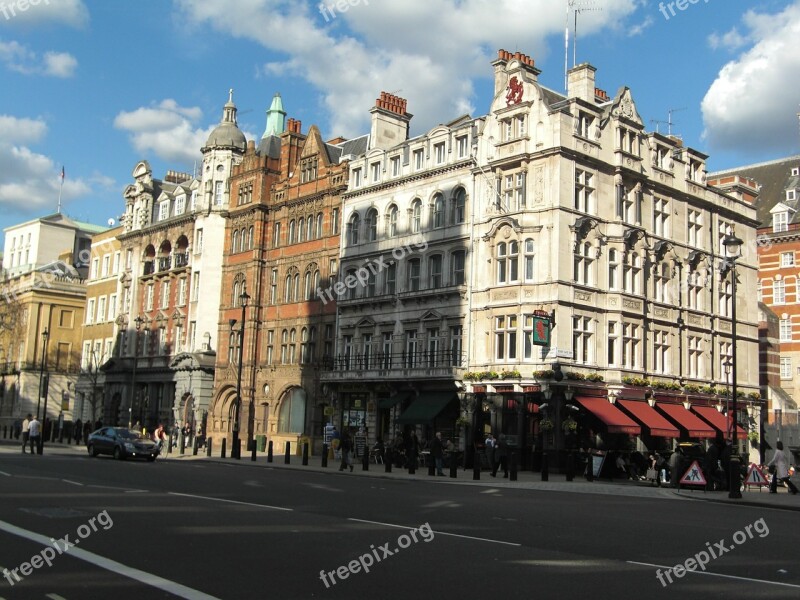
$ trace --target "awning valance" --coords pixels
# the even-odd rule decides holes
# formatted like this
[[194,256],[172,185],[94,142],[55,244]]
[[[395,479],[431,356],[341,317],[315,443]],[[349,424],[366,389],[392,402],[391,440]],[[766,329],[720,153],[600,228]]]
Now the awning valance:
[[640,425],[638,425],[626,415],[613,405],[606,398],[592,397],[576,397],[576,401],[606,424],[609,433],[621,433],[633,435],[639,435],[641,431]]
[[686,430],[689,437],[702,438],[714,438],[716,434],[715,430],[694,414],[688,410],[681,404],[657,403],[656,406],[681,427]]
[[[729,429],[732,419],[728,416],[721,414],[716,408],[707,406],[693,406],[692,410],[713,427],[718,430],[727,438],[729,434]],[[747,435],[745,430],[741,426],[737,426],[737,435],[741,440]]]
[[633,418],[649,429],[651,436],[660,437],[679,437],[679,430],[645,401],[625,400],[619,399],[618,403],[631,414]]

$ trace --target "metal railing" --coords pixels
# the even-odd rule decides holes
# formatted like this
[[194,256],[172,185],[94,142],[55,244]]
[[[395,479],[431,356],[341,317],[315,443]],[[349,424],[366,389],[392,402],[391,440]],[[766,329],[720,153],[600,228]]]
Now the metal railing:
[[332,359],[328,367],[334,371],[393,370],[451,368],[466,368],[466,354],[453,352],[449,350],[431,351],[424,350],[416,352],[384,353],[383,352],[342,354]]

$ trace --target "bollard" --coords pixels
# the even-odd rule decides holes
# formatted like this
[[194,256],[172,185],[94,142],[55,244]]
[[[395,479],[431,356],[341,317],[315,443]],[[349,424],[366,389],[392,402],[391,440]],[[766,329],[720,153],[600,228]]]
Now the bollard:
[[458,465],[454,458],[454,457],[451,456],[450,463],[450,477],[453,478],[457,478],[457,473]]
[[571,482],[574,478],[574,453],[571,451],[569,451],[567,456],[566,471],[566,481]]
[[254,441],[251,445],[251,461],[256,461],[257,459],[257,446]]
[[185,436],[181,434],[180,436],[179,443],[179,450],[181,455],[185,454],[186,440]]
[[323,443],[322,450],[322,459],[321,466],[325,469],[328,465],[328,448],[327,444]]
[[207,438],[206,443],[206,455],[207,457],[211,457],[212,453],[212,438]]
[[543,452],[542,456],[541,475],[541,481],[549,481],[549,467],[548,456],[546,452]]
[[589,452],[587,458],[586,476],[586,480],[592,483],[594,479],[593,466],[593,456],[591,452]]
[[415,474],[417,458],[413,456],[413,461],[411,457],[410,456],[408,459],[408,474],[411,475]]
[[308,442],[304,442],[303,446],[302,455],[302,465],[304,466],[308,466],[309,460],[309,446]]
[[273,441],[270,440],[268,443],[268,451],[267,462],[272,464],[273,460]]
[[480,457],[476,454],[475,458],[473,462],[473,480],[480,480],[481,476],[481,470]]
[[368,471],[369,469],[369,450],[368,450],[365,445],[364,450],[364,451],[362,455],[362,470],[364,471]]
[[195,436],[194,440],[193,441],[192,455],[195,456],[198,454],[198,436]]
[[227,439],[223,438],[221,442],[221,458],[226,458],[226,445]]
[[284,464],[290,464],[290,443],[288,440],[285,445],[285,449]]
[[3,437],[6,439],[8,439],[8,428],[9,427],[5,426],[3,428]]
[[436,475],[435,466],[435,460],[429,454],[428,459],[428,476],[434,476]]
[[386,473],[391,473],[392,471],[393,453],[390,447],[385,449],[384,456],[384,464]]
[[59,430],[59,440],[58,440],[60,444],[63,444],[64,434],[64,429],[62,426]]
[[510,481],[517,481],[517,462],[518,458],[516,453],[518,452],[512,451],[510,458],[510,462],[509,477]]

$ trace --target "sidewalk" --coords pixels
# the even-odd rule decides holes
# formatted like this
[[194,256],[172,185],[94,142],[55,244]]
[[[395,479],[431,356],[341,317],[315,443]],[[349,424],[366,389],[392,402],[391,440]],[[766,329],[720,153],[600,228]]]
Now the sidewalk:
[[[354,463],[353,473],[347,470],[339,472],[339,461],[329,460],[327,467],[323,467],[321,456],[310,456],[308,466],[303,466],[301,456],[291,455],[288,466],[283,454],[275,455],[272,463],[268,462],[266,453],[258,453],[256,461],[252,462],[250,453],[243,453],[241,459],[221,458],[216,448],[213,457],[207,457],[203,449],[196,457],[191,454],[191,449],[187,448],[184,454],[173,452],[159,457],[157,461],[178,462],[199,460],[242,467],[303,470],[345,477],[366,477],[402,480],[414,480],[437,484],[458,485],[470,485],[498,489],[508,488],[635,497],[644,497],[677,500],[695,500],[787,510],[800,510],[800,496],[791,496],[785,488],[779,488],[778,494],[769,494],[767,490],[754,489],[743,492],[741,499],[729,499],[726,492],[708,492],[683,488],[679,490],[667,487],[658,487],[649,482],[642,482],[602,479],[589,482],[581,475],[568,482],[564,473],[550,473],[548,481],[541,481],[541,473],[520,470],[517,481],[503,478],[500,471],[497,477],[491,477],[488,470],[481,471],[480,480],[473,480],[473,471],[457,468],[456,478],[451,478],[449,469],[445,469],[446,476],[429,476],[427,467],[418,469],[413,476],[405,469],[392,468],[391,474],[386,472],[385,465],[370,463],[366,472],[361,463]],[[45,444],[44,456],[37,457],[86,455],[85,446],[54,443]],[[1,439],[0,444],[0,456],[21,455],[20,445],[10,440]]]

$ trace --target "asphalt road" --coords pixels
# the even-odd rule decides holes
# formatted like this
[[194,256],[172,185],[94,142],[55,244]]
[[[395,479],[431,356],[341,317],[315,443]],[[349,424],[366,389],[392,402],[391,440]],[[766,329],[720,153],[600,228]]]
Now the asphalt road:
[[[594,598],[800,598],[800,566],[797,559],[799,512],[711,503],[690,499],[633,497],[448,484],[447,479],[396,480],[339,472],[319,473],[237,463],[198,461],[119,462],[103,457],[1,454],[0,462],[0,599],[189,598],[250,599],[351,598],[562,598],[590,596]],[[708,557],[705,571],[664,573],[669,567]],[[43,559],[37,568],[21,569],[38,555]]]

